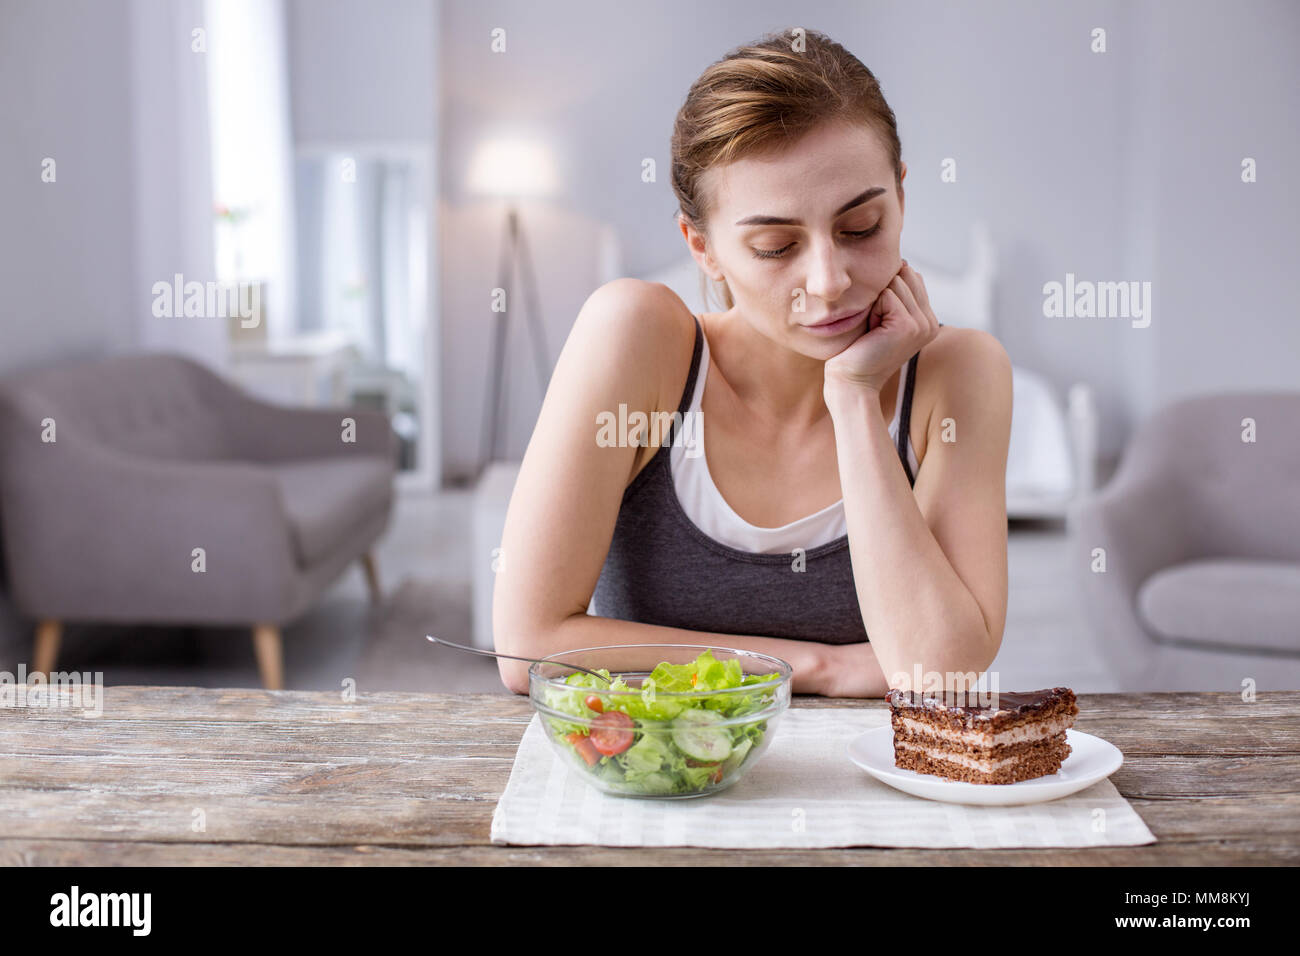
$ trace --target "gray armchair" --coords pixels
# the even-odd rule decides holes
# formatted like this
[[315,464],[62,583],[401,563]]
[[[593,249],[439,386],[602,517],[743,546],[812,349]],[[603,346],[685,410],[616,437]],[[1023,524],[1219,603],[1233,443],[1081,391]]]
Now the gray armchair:
[[[32,671],[49,673],[54,667],[63,621],[250,626],[263,686],[277,688],[283,684],[280,627],[303,612],[354,560],[362,559],[373,599],[379,594],[370,547],[387,527],[392,504],[397,441],[380,413],[353,409],[295,409],[258,401],[197,363],[175,355],[150,354],[64,364],[20,373],[0,382],[0,518],[12,599],[20,612],[38,621]],[[344,418],[355,420],[355,441],[344,441]]]
[[[1181,400],[1161,410],[1140,426],[1128,444],[1115,477],[1100,492],[1073,505],[1067,518],[1072,558],[1084,609],[1108,664],[1126,690],[1240,690],[1248,677],[1261,690],[1300,688],[1300,392],[1263,392],[1213,395]],[[1093,570],[1095,548],[1105,549],[1105,572]],[[1245,418],[1255,422],[1255,441],[1243,441]]]

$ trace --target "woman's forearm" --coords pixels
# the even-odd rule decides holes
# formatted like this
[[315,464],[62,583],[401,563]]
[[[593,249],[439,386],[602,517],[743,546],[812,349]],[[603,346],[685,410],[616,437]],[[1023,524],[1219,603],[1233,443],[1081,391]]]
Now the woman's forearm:
[[869,641],[855,644],[835,646],[831,652],[828,673],[821,693],[827,696],[857,698],[881,698],[889,691],[890,685],[880,665],[874,648]]
[[[833,646],[810,641],[743,635],[721,634],[607,618],[580,613],[572,615],[544,635],[535,637],[525,650],[505,651],[539,658],[576,648],[609,645],[653,643],[685,644],[743,649],[770,655],[787,661],[793,668],[792,693],[822,694],[828,675],[828,653]],[[529,663],[501,659],[500,672],[504,683],[517,693],[527,693]]]
[[828,387],[825,397],[832,416],[855,586],[863,618],[878,665],[891,686],[911,686],[918,669],[924,685],[938,679],[929,675],[941,674],[945,687],[953,687],[952,673],[983,672],[991,643],[980,607],[952,567],[922,515],[881,415],[879,394],[862,386]]

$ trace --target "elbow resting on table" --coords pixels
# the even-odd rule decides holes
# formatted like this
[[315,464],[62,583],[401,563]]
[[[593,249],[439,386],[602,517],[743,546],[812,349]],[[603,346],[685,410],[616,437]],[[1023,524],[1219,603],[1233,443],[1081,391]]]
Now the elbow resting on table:
[[530,665],[526,662],[512,660],[498,659],[499,671],[503,683],[508,690],[515,694],[525,695],[529,693],[528,670]]
[[976,656],[946,657],[936,660],[910,660],[905,656],[903,665],[894,664],[895,670],[888,670],[878,661],[888,687],[901,687],[905,689],[921,689],[912,687],[919,674],[923,687],[942,676],[946,687],[951,681],[977,681],[989,671],[996,658],[1000,642],[986,641]]
[[[518,627],[495,628],[493,648],[496,652],[536,658],[544,657],[551,652],[544,650],[549,643],[531,630],[525,631]],[[498,658],[499,675],[505,687],[514,694],[527,695],[529,691],[529,682],[528,671],[531,664],[526,661]],[[504,634],[514,634],[514,639],[506,638]]]
[[[545,619],[539,620],[538,616],[526,613],[514,613],[513,608],[494,613],[493,651],[531,658],[543,658],[572,647],[573,636],[567,638],[570,643],[566,644],[567,631],[563,630],[565,622],[575,617],[586,617],[585,609],[566,618],[557,619],[548,615]],[[529,694],[529,661],[498,659],[499,674],[505,687],[513,693],[523,695]]]

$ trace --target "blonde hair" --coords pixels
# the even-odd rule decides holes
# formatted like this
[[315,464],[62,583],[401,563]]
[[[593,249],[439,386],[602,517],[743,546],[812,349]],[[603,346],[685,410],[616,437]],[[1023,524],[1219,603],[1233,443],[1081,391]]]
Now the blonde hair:
[[[798,29],[769,33],[756,41],[733,50],[707,68],[691,87],[675,119],[671,143],[671,177],[681,216],[706,238],[711,199],[701,187],[701,175],[710,168],[750,156],[780,151],[826,121],[847,120],[864,124],[880,135],[893,165],[896,188],[901,190],[901,146],[895,117],[871,71],[843,47],[819,31]],[[725,279],[720,281],[722,301],[728,309],[735,305]],[[701,273],[702,290],[707,303],[709,277]]]

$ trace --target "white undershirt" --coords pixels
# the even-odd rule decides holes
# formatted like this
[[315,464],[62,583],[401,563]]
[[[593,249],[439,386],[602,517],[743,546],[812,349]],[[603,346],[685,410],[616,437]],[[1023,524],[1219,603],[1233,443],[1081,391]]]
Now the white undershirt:
[[[710,365],[707,337],[702,335],[702,355],[689,410],[693,427],[682,428],[681,439],[670,445],[670,468],[677,497],[689,519],[710,538],[736,549],[753,553],[790,553],[796,548],[807,550],[848,535],[842,499],[815,513],[776,528],[756,527],[740,517],[721,496],[709,472],[704,446],[703,416],[699,414]],[[899,377],[895,410],[888,432],[896,447],[906,375],[905,364]],[[907,451],[913,476],[919,467],[908,435]]]

